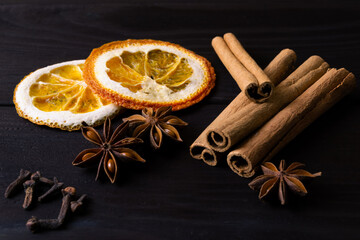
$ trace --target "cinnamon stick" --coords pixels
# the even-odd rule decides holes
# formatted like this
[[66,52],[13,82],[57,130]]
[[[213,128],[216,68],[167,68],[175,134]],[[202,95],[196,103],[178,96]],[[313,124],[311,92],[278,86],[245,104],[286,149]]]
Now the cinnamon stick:
[[289,131],[287,135],[283,137],[281,141],[268,155],[263,161],[267,161],[273,157],[285,146],[314,121],[338,102],[344,97],[356,88],[356,79],[353,73],[349,73],[341,83],[335,88],[328,93],[325,98],[321,100],[313,110],[307,114],[305,118],[293,127],[291,131]]
[[[190,153],[193,158],[197,159],[201,159],[207,164],[211,166],[217,165],[219,160],[219,154],[211,149],[206,140],[206,136],[209,129],[214,127],[245,106],[251,102],[245,95],[242,91],[222,112],[200,135],[194,142],[190,147]],[[293,70],[296,59],[296,55],[294,51],[289,49],[284,49],[271,61],[264,71],[269,77],[276,86],[281,80],[282,80]]]
[[318,56],[312,56],[288,77],[275,88],[273,96],[268,101],[261,104],[257,104],[252,102],[248,104],[240,110],[233,114],[222,122],[210,129],[207,134],[207,140],[212,149],[219,152],[224,152],[228,150],[255,130],[264,124],[284,107],[295,99],[322,76],[327,70],[329,66],[323,59]]
[[232,151],[228,154],[227,163],[234,172],[243,177],[250,177],[254,175],[254,168],[263,161],[268,161],[277,153],[289,142],[301,132],[310,124],[322,114],[326,111],[354,88],[356,84],[354,75],[345,69],[335,70],[337,69],[331,69],[303,93],[286,107],[278,113],[255,133],[240,144]]
[[212,45],[215,51],[220,59],[231,75],[238,85],[241,90],[245,92],[248,97],[255,100],[253,97],[254,93],[254,89],[258,89],[258,82],[255,76],[248,71],[243,65],[234,55],[231,51],[222,37],[218,36],[212,40]]
[[238,40],[233,33],[226,33],[223,37],[227,45],[234,55],[244,66],[248,71],[254,75],[257,80],[258,84],[255,88],[247,88],[245,92],[250,99],[255,99],[256,102],[263,102],[270,97],[273,91],[274,85],[270,79],[258,65],[255,61],[247,52]]

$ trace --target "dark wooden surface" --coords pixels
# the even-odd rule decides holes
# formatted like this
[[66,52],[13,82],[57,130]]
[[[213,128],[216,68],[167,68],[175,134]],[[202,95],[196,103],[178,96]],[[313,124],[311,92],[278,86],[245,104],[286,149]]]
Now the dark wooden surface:
[[[257,194],[247,186],[250,180],[238,177],[225,165],[218,167],[210,167],[190,157],[188,147],[201,132],[240,91],[217,57],[210,44],[211,38],[229,31],[234,32],[261,66],[265,66],[282,48],[293,48],[298,54],[298,63],[315,54],[322,56],[333,67],[344,67],[360,76],[359,56],[360,50],[360,6],[358,1],[319,1],[297,2],[257,1],[141,1],[51,1],[0,1],[0,194],[0,239],[109,239],[359,239],[360,207],[360,117],[359,108],[360,92],[358,88],[303,132],[273,159],[277,164],[282,157],[289,162],[298,161],[306,163],[310,171],[323,171],[323,176],[307,186],[310,194],[304,198],[292,201],[286,206],[257,200]],[[124,169],[117,183],[112,185],[106,178],[94,181],[95,171],[72,167],[71,162],[79,151],[92,145],[84,140],[79,132],[66,132],[35,125],[17,116],[12,100],[14,87],[24,76],[38,68],[64,61],[86,58],[92,49],[110,41],[130,38],[149,38],[175,42],[211,60],[217,74],[216,87],[204,101],[177,114],[191,125],[181,130],[184,144],[167,143],[162,150],[155,152],[144,146],[144,156],[148,162],[140,166],[130,166]],[[23,192],[10,199],[5,199],[2,194],[9,183],[17,177],[20,167],[33,171],[39,170],[47,177],[56,176],[67,184],[78,188],[79,193],[87,193],[90,198],[82,212],[72,217],[61,229],[33,235],[25,227],[25,222],[33,215],[42,218],[55,218],[62,200],[57,199],[37,206],[29,211],[22,210]],[[115,125],[119,124],[122,116],[129,116],[130,111],[115,119]]]

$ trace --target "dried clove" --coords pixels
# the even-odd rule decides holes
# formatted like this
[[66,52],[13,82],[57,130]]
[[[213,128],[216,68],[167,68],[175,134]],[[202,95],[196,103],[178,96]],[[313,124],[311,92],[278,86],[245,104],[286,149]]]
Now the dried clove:
[[44,229],[55,229],[59,227],[64,223],[66,216],[69,211],[74,212],[83,205],[83,200],[88,196],[85,194],[81,195],[77,200],[73,199],[76,193],[76,189],[73,187],[67,187],[62,190],[64,183],[59,181],[55,176],[53,180],[42,177],[39,171],[37,171],[33,174],[29,171],[21,169],[18,178],[11,183],[7,188],[4,195],[7,198],[13,194],[17,188],[23,185],[25,192],[25,198],[23,204],[23,209],[28,209],[32,204],[35,198],[35,191],[37,191],[37,185],[42,184],[51,185],[50,189],[36,199],[40,202],[46,199],[60,188],[63,196],[62,203],[58,217],[55,219],[39,219],[34,216],[27,221],[26,225],[29,230],[33,232]]
[[[41,202],[45,199],[49,197],[52,193],[62,188],[64,184],[63,182],[59,182],[57,178],[55,176],[53,179],[53,185],[49,190],[39,197],[38,196],[38,201]],[[41,177],[40,180],[41,182]]]
[[23,208],[26,209],[28,209],[32,203],[33,202],[34,194],[34,189],[35,191],[36,184],[39,180],[41,176],[39,171],[36,171],[36,172],[32,174],[30,180],[25,181],[23,185],[24,187],[25,192],[25,196],[23,204]]
[[74,212],[81,206],[82,206],[83,202],[83,201],[87,196],[88,195],[84,194],[76,201],[72,201],[70,204],[71,211]]
[[76,189],[73,187],[66,187],[66,188],[62,190],[63,197],[62,202],[62,204],[59,215],[58,216],[58,222],[59,226],[64,223],[65,218],[70,206],[70,203],[72,199],[75,195],[76,193]]
[[21,169],[18,178],[11,183],[9,185],[6,190],[4,196],[6,197],[4,198],[9,198],[13,193],[23,185],[26,180],[30,178],[31,172],[27,170]]
[[[41,177],[40,175],[39,182],[50,185],[53,185],[54,183],[55,182],[51,180],[44,177]],[[41,173],[38,171],[36,171],[40,173],[39,174]]]
[[38,201],[41,201],[55,191],[63,186],[63,183],[59,183],[57,179],[51,180],[41,176],[40,171],[37,171],[31,175],[30,180],[25,181],[23,184],[25,191],[25,197],[24,201],[23,206],[24,209],[28,209],[31,205],[33,202],[36,185],[39,183],[45,183],[43,184],[53,185],[47,192],[38,198]]
[[33,232],[39,231],[41,229],[55,229],[59,227],[59,223],[58,219],[38,219],[34,216],[33,216],[27,221],[26,225],[29,230]]
[[70,208],[73,213],[78,207],[82,205],[82,201],[86,196],[85,194],[80,197],[77,201],[71,201],[74,197],[76,193],[76,189],[73,187],[67,187],[64,189],[62,189],[62,192],[63,196],[61,208],[57,219],[38,219],[34,216],[27,221],[26,225],[29,230],[33,232],[36,232],[40,230],[51,229],[56,229],[60,227],[64,222],[66,215]]

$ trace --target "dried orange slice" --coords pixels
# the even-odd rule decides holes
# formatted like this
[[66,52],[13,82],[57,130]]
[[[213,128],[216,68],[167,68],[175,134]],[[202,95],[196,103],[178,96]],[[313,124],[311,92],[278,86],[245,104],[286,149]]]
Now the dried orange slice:
[[18,115],[40,125],[45,125],[71,131],[79,129],[83,122],[91,126],[102,124],[107,116],[112,117],[122,109],[108,100],[103,99],[91,91],[91,90],[84,81],[83,76],[83,68],[85,60],[76,60],[74,61],[64,62],[39,69],[25,77],[15,88],[13,99]]
[[127,108],[136,109],[141,109],[147,107],[158,108],[162,106],[172,106],[173,110],[177,110],[185,108],[200,101],[208,94],[215,84],[215,76],[214,71],[209,61],[202,57],[178,45],[172,43],[154,40],[134,40],[130,39],[123,41],[117,41],[106,44],[94,50],[86,60],[84,68],[84,77],[86,82],[97,94],[117,104]]

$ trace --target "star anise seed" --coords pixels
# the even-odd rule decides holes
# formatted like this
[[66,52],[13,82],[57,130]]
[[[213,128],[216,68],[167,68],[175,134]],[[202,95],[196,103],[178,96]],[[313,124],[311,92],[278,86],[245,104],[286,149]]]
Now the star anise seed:
[[312,178],[316,177],[321,176],[321,172],[316,173],[312,174],[305,170],[297,168],[305,166],[304,164],[297,162],[292,163],[286,170],[285,167],[285,160],[281,160],[278,170],[272,162],[266,162],[261,165],[262,170],[264,174],[257,177],[251,182],[249,183],[249,187],[254,190],[260,190],[259,195],[259,199],[264,198],[270,192],[274,189],[278,188],[278,196],[282,205],[286,203],[286,195],[287,188],[298,195],[303,196],[307,194],[307,191],[301,180],[307,178]]
[[164,134],[173,139],[177,141],[181,142],[182,140],[177,130],[174,126],[184,126],[189,125],[179,118],[172,115],[167,115],[171,112],[172,106],[168,107],[161,107],[154,112],[152,108],[146,108],[142,110],[142,115],[136,114],[122,120],[130,122],[130,127],[135,127],[132,136],[135,137],[139,137],[143,135],[146,131],[150,130],[150,141],[152,145],[155,149],[159,149],[162,143],[163,135]]
[[106,174],[112,183],[115,182],[118,170],[118,160],[128,160],[132,161],[145,162],[143,158],[133,150],[124,146],[126,146],[143,142],[140,138],[124,137],[129,126],[129,122],[125,122],[118,126],[111,135],[111,122],[109,118],[107,118],[104,123],[103,130],[103,139],[100,135],[93,127],[82,127],[81,130],[84,137],[89,141],[99,146],[96,148],[86,149],[79,153],[72,164],[79,167],[87,167],[98,163],[98,168],[95,180],[98,180],[100,169],[103,168]]

